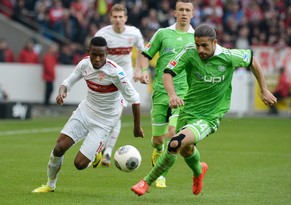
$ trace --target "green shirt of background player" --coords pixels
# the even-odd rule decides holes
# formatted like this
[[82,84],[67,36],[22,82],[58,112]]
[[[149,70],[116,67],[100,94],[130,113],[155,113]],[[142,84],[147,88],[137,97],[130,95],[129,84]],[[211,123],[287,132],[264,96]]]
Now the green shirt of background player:
[[[194,42],[193,36],[194,30],[190,25],[190,21],[193,16],[193,5],[192,0],[178,0],[176,3],[175,13],[176,19],[176,23],[169,27],[159,29],[153,36],[150,41],[146,46],[142,54],[148,59],[151,60],[159,51],[159,57],[157,61],[153,85],[152,106],[151,114],[152,128],[152,146],[154,147],[154,151],[152,155],[152,165],[153,167],[158,157],[160,156],[164,149],[164,142],[167,137],[171,137],[175,134],[175,130],[179,109],[171,109],[169,106],[169,99],[163,84],[162,78],[164,70],[168,63],[176,54],[180,52],[187,43]],[[179,97],[183,98],[185,95],[188,89],[185,72],[181,72],[174,81],[175,88]],[[166,173],[156,181],[156,187],[166,187],[165,178]],[[143,83],[149,83],[149,76],[146,69],[142,73],[140,80]]]
[[[170,62],[164,72],[163,80],[170,99],[170,106],[175,108],[183,105],[183,109],[180,113],[177,126],[177,133],[171,140],[165,152],[161,156],[148,175],[136,185],[131,188],[137,195],[142,195],[148,190],[150,185],[165,171],[169,170],[176,161],[178,151],[184,158],[186,163],[193,172],[193,179],[192,192],[196,195],[201,192],[203,185],[203,178],[208,168],[206,162],[200,162],[200,155],[198,150],[195,145],[209,135],[213,133],[218,129],[221,119],[230,108],[231,92],[231,83],[234,70],[238,67],[250,67],[252,72],[256,78],[260,88],[262,101],[267,105],[273,105],[278,101],[268,89],[265,82],[260,65],[257,60],[252,54],[252,50],[234,49],[227,49],[222,47],[217,44],[216,33],[214,29],[206,24],[202,24],[195,29],[195,44],[188,45],[174,58]],[[174,87],[172,78],[184,70],[187,72],[187,80],[189,88],[184,100],[177,96]]]

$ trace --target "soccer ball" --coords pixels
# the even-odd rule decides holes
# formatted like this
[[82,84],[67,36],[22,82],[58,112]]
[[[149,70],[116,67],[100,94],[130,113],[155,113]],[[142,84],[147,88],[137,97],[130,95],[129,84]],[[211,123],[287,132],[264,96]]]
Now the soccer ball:
[[130,172],[136,170],[140,166],[142,159],[139,151],[134,146],[130,145],[126,145],[117,149],[114,155],[115,166],[122,171],[126,172]]

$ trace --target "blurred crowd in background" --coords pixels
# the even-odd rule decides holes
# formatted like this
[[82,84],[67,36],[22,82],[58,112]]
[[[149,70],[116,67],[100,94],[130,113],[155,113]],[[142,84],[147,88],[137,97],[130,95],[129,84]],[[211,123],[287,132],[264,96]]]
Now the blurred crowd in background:
[[[144,37],[145,41],[149,41],[156,30],[162,27],[167,27],[175,22],[174,11],[175,0],[126,0],[122,1],[116,0],[0,0],[1,4],[0,12],[12,19],[40,33],[46,38],[58,43],[60,47],[59,64],[76,64],[85,54],[89,40],[93,37],[97,30],[110,23],[108,14],[112,5],[116,3],[121,3],[125,4],[128,10],[128,19],[127,24],[138,27],[141,31]],[[195,12],[191,24],[194,28],[202,22],[212,24],[217,30],[219,43],[225,47],[249,48],[254,45],[266,45],[281,48],[291,45],[291,9],[290,0],[194,0]],[[0,55],[0,61],[13,62],[23,62],[21,55],[13,57],[13,53],[8,54],[8,50],[7,53]],[[10,46],[5,42],[5,37],[0,36],[0,51]],[[23,48],[30,47],[33,43],[35,48],[37,43],[31,38]],[[37,55],[36,64],[41,60]]]

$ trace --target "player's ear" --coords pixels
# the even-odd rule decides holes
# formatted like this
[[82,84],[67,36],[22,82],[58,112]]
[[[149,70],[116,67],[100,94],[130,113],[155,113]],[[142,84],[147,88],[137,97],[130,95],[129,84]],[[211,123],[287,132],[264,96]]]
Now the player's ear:
[[214,39],[213,42],[214,45],[218,44],[217,43],[217,39]]

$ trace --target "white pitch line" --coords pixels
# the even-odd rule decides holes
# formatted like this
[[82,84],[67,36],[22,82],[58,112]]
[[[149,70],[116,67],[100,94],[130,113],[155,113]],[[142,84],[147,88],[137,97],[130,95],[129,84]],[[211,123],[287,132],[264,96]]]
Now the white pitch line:
[[[28,134],[42,133],[46,133],[51,132],[61,131],[62,128],[60,127],[53,127],[51,128],[47,128],[31,129],[14,130],[0,131],[0,136],[19,135]],[[122,127],[127,127],[131,126],[131,123],[122,123]]]
[[49,128],[33,129],[17,130],[0,131],[0,136],[16,135],[27,134],[42,133],[46,133],[51,132],[60,131],[61,128],[57,127],[53,127],[55,128]]

